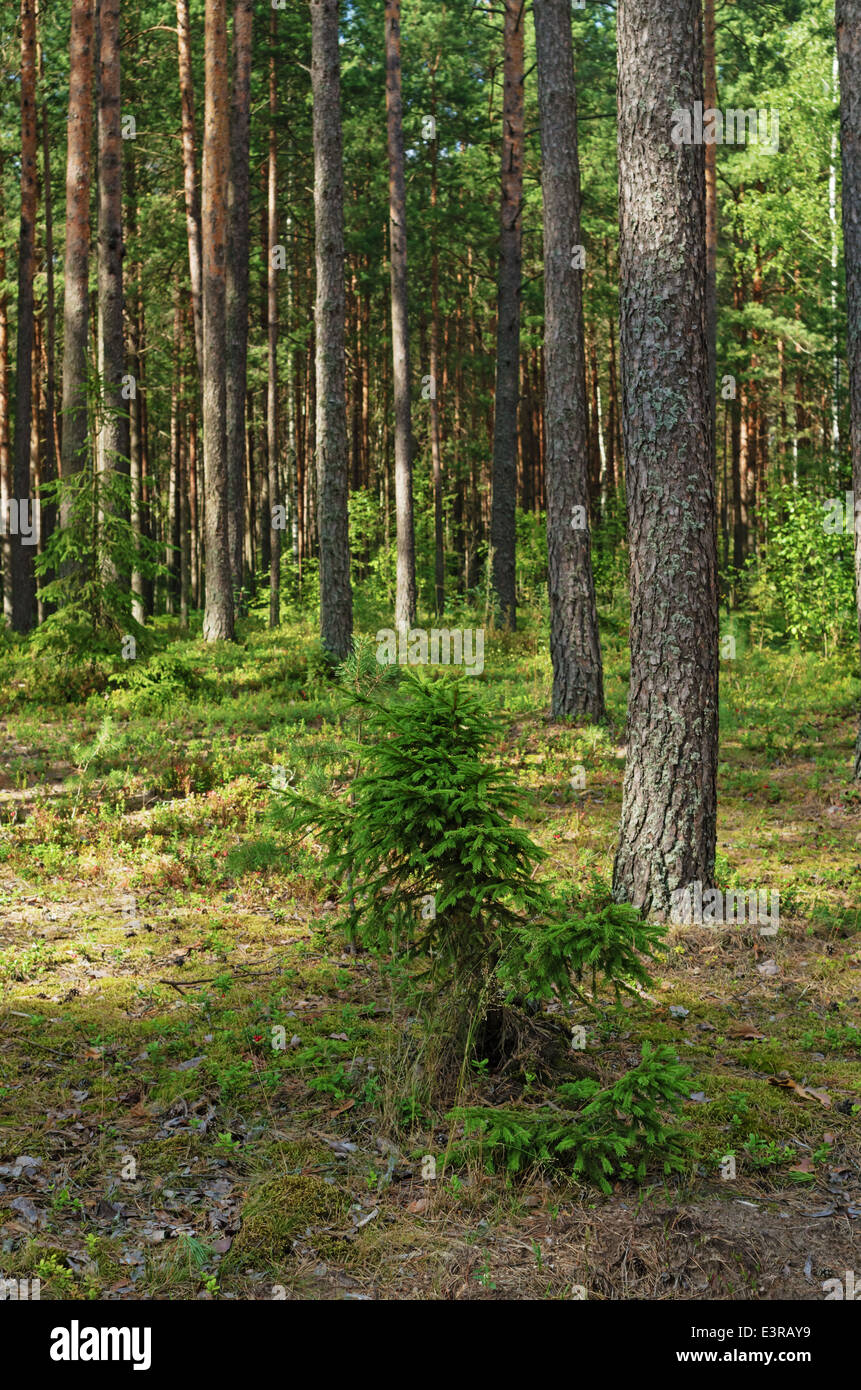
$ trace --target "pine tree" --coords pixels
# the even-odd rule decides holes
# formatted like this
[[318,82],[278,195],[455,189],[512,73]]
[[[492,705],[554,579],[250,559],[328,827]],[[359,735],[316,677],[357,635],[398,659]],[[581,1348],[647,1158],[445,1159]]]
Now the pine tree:
[[324,650],[340,662],[350,654],[352,631],[348,505],[349,468],[345,390],[344,319],[345,315],[343,185],[338,26],[338,0],[311,0],[315,175],[315,232],[317,273],[316,344],[318,527],[320,544],[321,640]]
[[491,532],[493,586],[503,623],[512,629],[516,627],[516,578],[515,565],[520,326],[524,133],[524,47],[525,5],[523,0],[504,0],[504,91],[501,171],[500,242],[497,311],[497,351],[493,451],[493,478]]
[[[858,626],[861,638],[861,491],[861,0],[836,0],[837,46],[840,82],[840,125],[842,160],[842,206],[848,318],[848,349],[852,476],[855,501],[854,522],[854,545]],[[855,751],[855,778],[861,781],[861,726]]]
[[396,625],[400,628],[414,623],[416,614],[415,542],[413,512],[409,326],[408,320],[406,196],[401,71],[401,0],[386,0],[385,19],[386,65],[386,100],[389,162],[389,226],[391,269],[391,306],[395,427],[395,499],[397,550]]
[[624,436],[631,563],[631,668],[627,733],[627,757],[619,844],[614,865],[615,896],[660,915],[669,911],[673,891],[698,881],[711,887],[715,860],[718,686],[715,482],[711,470],[711,427],[705,311],[706,277],[704,146],[673,143],[674,112],[702,100],[701,0],[620,0],[618,15],[618,66],[620,223],[620,293]]
[[206,562],[206,600],[203,637],[208,641],[234,638],[234,615],[228,532],[228,484],[226,447],[225,302],[226,280],[226,196],[229,167],[229,102],[227,52],[226,0],[206,0],[205,49],[205,121],[202,192],[203,402]]
[[586,715],[594,719],[604,718],[603,675],[591,557],[588,482],[588,429],[582,301],[582,268],[577,264],[580,247],[580,180],[577,141],[577,108],[568,0],[535,0],[534,11],[538,57],[538,80],[542,157],[542,190],[544,206],[545,346],[546,373],[545,404],[548,576],[553,682],[552,711],[554,716]]

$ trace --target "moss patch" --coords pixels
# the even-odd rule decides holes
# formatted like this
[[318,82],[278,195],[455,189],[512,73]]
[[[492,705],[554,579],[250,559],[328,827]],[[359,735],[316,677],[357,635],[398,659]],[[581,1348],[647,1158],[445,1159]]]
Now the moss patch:
[[288,1175],[263,1184],[249,1198],[242,1211],[242,1227],[223,1265],[223,1269],[257,1267],[274,1268],[293,1257],[293,1243],[306,1236],[320,1254],[343,1250],[349,1198],[335,1187],[312,1175]]

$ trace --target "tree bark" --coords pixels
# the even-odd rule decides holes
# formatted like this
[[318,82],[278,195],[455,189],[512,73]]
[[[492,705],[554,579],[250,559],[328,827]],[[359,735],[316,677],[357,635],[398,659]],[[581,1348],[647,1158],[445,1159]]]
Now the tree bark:
[[321,640],[324,650],[339,661],[350,655],[352,634],[352,602],[348,521],[349,461],[345,391],[345,302],[343,184],[338,23],[338,0],[311,0],[315,231],[317,287],[315,315],[316,335],[316,437],[320,558]]
[[253,13],[253,0],[236,0],[234,12],[234,78],[231,108],[231,149],[229,195],[229,234],[226,296],[227,336],[227,438],[229,503],[228,524],[232,581],[240,606],[244,606],[244,556],[245,406],[247,379],[249,242],[249,183],[250,83]]
[[[716,477],[716,406],[717,292],[716,268],[717,260],[717,219],[716,144],[710,143],[705,146],[706,232],[706,329],[709,358],[709,387],[712,441],[712,472]],[[717,107],[715,35],[715,0],[703,0],[704,50],[704,107],[711,110]]]
[[[129,420],[130,520],[136,559],[131,572],[132,612],[135,622],[145,622],[144,582],[140,562],[143,522],[142,499],[143,476],[142,471],[142,427],[141,324],[143,311],[142,266],[139,258],[132,267],[132,290],[127,308],[128,341],[129,347],[128,362],[132,385],[132,392],[128,402]],[[136,245],[138,232],[135,152],[131,149],[125,162],[127,202],[127,224],[132,245]]]
[[226,194],[229,166],[229,96],[226,17],[226,0],[206,0],[205,23],[205,123],[203,156],[202,207],[203,375],[202,379],[205,535],[205,603],[203,633],[205,641],[234,639],[234,613],[228,535],[228,486],[226,440],[225,300],[226,284]]
[[201,211],[197,188],[195,123],[189,6],[188,0],[176,0],[179,75],[181,102],[182,149],[188,254],[194,323],[195,345],[199,377],[203,381],[203,326],[201,249]]
[[[840,92],[840,123],[842,162],[842,214],[847,297],[851,458],[854,496],[854,547],[859,641],[861,637],[861,488],[861,0],[836,0],[836,21]],[[856,780],[861,780],[861,726],[856,743],[854,773]]]
[[[123,243],[120,22],[120,0],[100,0],[100,79],[98,117],[99,189],[98,222],[98,290],[99,366],[101,393],[101,416],[99,437],[100,527],[108,514],[118,509],[118,500],[111,487],[112,474],[129,474],[129,436],[128,405],[122,394],[122,379],[125,371],[123,308]],[[104,557],[105,576],[116,578],[116,567],[112,557]],[[106,550],[113,548],[111,538],[106,539]]]
[[[21,201],[18,266],[18,321],[16,359],[16,406],[13,457],[12,499],[19,508],[29,504],[31,487],[30,453],[33,395],[32,363],[34,332],[35,231],[37,196],[36,61],[35,0],[21,0],[20,16],[21,20]],[[35,622],[35,588],[32,547],[24,544],[20,526],[11,533],[12,625],[17,632],[28,632]],[[10,517],[3,517],[4,526],[10,530]]]
[[268,187],[267,212],[267,389],[267,448],[270,540],[270,593],[269,626],[274,629],[280,622],[280,531],[275,524],[276,508],[280,503],[278,468],[278,382],[277,365],[278,321],[278,269],[275,262],[275,249],[278,242],[277,223],[277,148],[276,133],[277,105],[277,79],[275,51],[276,17],[273,9],[270,13],[269,106]]
[[[431,282],[431,337],[430,360],[431,391],[430,398],[430,423],[434,507],[434,543],[435,609],[437,615],[443,615],[445,599],[445,571],[442,488],[442,461],[441,452],[439,392],[440,386],[440,365],[439,258],[437,221],[438,189],[438,141],[435,124],[431,149],[431,235],[432,257]],[[432,76],[431,114],[435,123],[437,108],[436,85],[436,71],[442,55],[438,50],[435,59]]]
[[[58,472],[58,455],[56,431],[56,317],[51,163],[50,138],[47,107],[43,99],[41,121],[44,197],[44,235],[46,288],[45,307],[45,330],[43,348],[45,402],[43,444],[43,460],[40,470],[40,485],[56,480]],[[43,552],[49,541],[56,524],[56,504],[52,502],[40,506],[39,553]],[[42,44],[38,37],[38,27],[41,22],[37,4],[37,52],[39,81],[44,83],[44,56]],[[43,585],[55,578],[51,571],[43,576]],[[44,606],[40,600],[40,616]]]
[[[4,239],[0,236],[0,516],[3,520],[0,530],[0,544],[2,548],[3,597],[3,621],[10,625],[12,620],[12,575],[11,542],[8,523],[10,498],[12,486],[10,444],[9,338],[8,333],[8,298],[5,287],[6,275],[6,252]],[[0,222],[5,216],[5,206],[3,195],[3,156],[0,152]]]
[[493,588],[504,625],[516,628],[516,499],[518,420],[524,123],[524,0],[504,0],[504,86],[501,178],[500,241],[497,311],[497,351],[493,455],[491,534]]
[[[62,381],[62,419],[61,476],[67,480],[86,465],[88,438],[87,383],[88,293],[90,237],[89,204],[90,200],[93,84],[93,0],[74,0],[71,18],[70,49],[70,85],[68,115],[66,193],[66,223],[64,273],[64,323]],[[67,525],[69,508],[67,503],[61,507],[61,525]]]
[[618,15],[618,81],[620,200],[620,295],[624,433],[631,561],[631,661],[626,764],[619,845],[614,866],[614,896],[661,917],[672,908],[674,892],[714,883],[718,714],[718,624],[716,578],[716,514],[712,456],[705,307],[706,281],[704,147],[672,144],[673,112],[702,99],[701,0],[620,0]]
[[398,628],[414,624],[416,613],[415,551],[412,482],[410,370],[409,348],[406,213],[405,171],[401,78],[400,31],[401,0],[385,0],[385,36],[387,76],[386,93],[389,170],[392,341],[395,427],[395,495],[397,554],[395,621]]
[[553,668],[552,717],[584,715],[596,720],[604,717],[603,676],[591,558],[587,464],[588,444],[581,270],[572,266],[572,247],[580,244],[580,179],[577,140],[577,110],[569,0],[534,0],[537,52],[544,216],[546,488],[551,657]]
[[166,572],[165,581],[165,613],[171,617],[176,613],[179,587],[178,526],[178,506],[181,447],[181,399],[182,377],[181,361],[184,344],[182,302],[177,288],[175,288],[172,348],[169,448],[169,463],[167,485],[167,506],[165,520],[165,538],[164,567]]

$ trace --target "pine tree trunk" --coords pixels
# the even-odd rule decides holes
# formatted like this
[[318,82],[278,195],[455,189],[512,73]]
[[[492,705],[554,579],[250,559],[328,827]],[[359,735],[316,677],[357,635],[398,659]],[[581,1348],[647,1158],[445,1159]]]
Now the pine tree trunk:
[[494,428],[491,532],[493,589],[504,625],[516,628],[516,508],[519,370],[524,122],[524,25],[525,5],[523,0],[504,0],[504,88],[501,180],[500,243],[497,310],[497,354]]
[[[30,448],[33,396],[32,360],[34,336],[34,305],[35,237],[37,195],[36,66],[36,33],[34,0],[21,0],[20,16],[21,20],[21,200],[18,269],[18,316],[15,397],[16,403],[13,460],[12,499],[20,507],[29,506],[31,489]],[[24,543],[20,528],[16,526],[11,535],[12,625],[17,632],[29,632],[35,621],[35,589],[32,547]],[[8,516],[2,520],[7,530],[11,529]]]
[[395,495],[397,554],[395,621],[399,629],[414,623],[416,612],[415,550],[412,489],[411,417],[407,267],[406,204],[400,44],[401,0],[385,0],[385,33],[387,76],[386,95],[389,165],[392,341],[395,427]]
[[256,490],[254,486],[254,461],[255,457],[254,442],[253,395],[249,390],[247,394],[245,415],[246,423],[245,496],[244,502],[246,515],[245,532],[245,563],[247,575],[252,576],[257,572],[256,528]]
[[[2,549],[2,567],[3,589],[2,595],[3,621],[10,625],[12,620],[12,576],[11,543],[8,521],[11,492],[10,417],[8,309],[8,298],[5,286],[6,278],[6,254],[4,238],[0,237],[0,516],[3,520],[0,530],[0,545]],[[5,217],[5,205],[3,197],[3,155],[0,151],[0,224]]]
[[618,15],[618,83],[620,195],[620,290],[624,433],[631,560],[631,659],[626,768],[619,844],[614,867],[614,896],[661,917],[672,908],[672,894],[697,882],[712,887],[715,855],[718,712],[718,625],[716,579],[716,516],[711,441],[705,305],[706,281],[704,147],[672,144],[673,112],[702,99],[701,0],[620,0]]
[[[438,141],[435,126],[431,151],[431,215],[432,266],[431,275],[431,341],[430,364],[431,385],[430,410],[432,468],[434,504],[435,610],[438,616],[443,614],[445,601],[445,566],[443,524],[441,439],[440,434],[440,411],[438,395],[440,388],[440,359],[439,258],[437,220],[438,186]],[[439,51],[436,56],[432,85],[431,114],[435,123],[437,106],[435,74],[442,55]]]
[[[123,395],[124,376],[122,170],[120,40],[120,0],[100,0],[100,76],[98,118],[99,183],[98,225],[98,295],[99,367],[101,382],[101,427],[99,436],[100,526],[108,513],[123,511],[112,489],[112,474],[129,474],[128,404]],[[108,540],[102,550],[105,578],[117,578],[115,559],[104,552],[113,548]]]
[[180,391],[181,373],[180,362],[183,345],[183,318],[180,294],[175,289],[172,347],[169,446],[169,462],[167,486],[167,510],[165,522],[165,540],[164,567],[166,571],[165,588],[165,613],[172,617],[176,611],[177,575],[178,568],[176,550],[178,475],[180,455],[180,412],[181,408]]
[[[709,357],[709,384],[712,439],[712,472],[716,475],[716,400],[717,296],[716,266],[717,262],[717,215],[716,144],[705,145],[706,231],[706,328]],[[716,109],[717,103],[715,36],[715,0],[703,0],[704,52],[704,105],[706,109]]]
[[604,717],[603,676],[591,558],[587,464],[588,450],[581,270],[572,266],[572,247],[580,244],[580,182],[577,140],[577,110],[571,34],[571,15],[568,0],[535,0],[534,9],[537,49],[544,219],[546,397],[545,401],[548,576],[551,656],[553,668],[552,717],[584,715],[596,720]]
[[[40,484],[55,481],[59,470],[58,443],[56,432],[56,319],[51,157],[47,104],[43,100],[41,120],[44,198],[45,273],[46,279],[45,314],[45,331],[43,347],[45,404],[42,463],[40,473]],[[40,510],[40,554],[47,545],[56,525],[56,505],[52,502],[42,504]],[[38,66],[40,81],[44,81],[44,57],[42,43],[37,37]],[[56,576],[49,570],[43,577],[42,583],[47,584]],[[37,5],[37,26],[40,19]],[[44,606],[40,601],[40,614]]]
[[[41,442],[44,437],[45,406],[44,387],[45,362],[44,355],[44,308],[40,307],[35,315],[32,369],[33,377],[33,399],[31,416],[30,465],[33,498],[39,498],[43,480]],[[42,555],[44,548],[42,529],[42,515],[41,509],[35,513],[34,537],[35,541],[35,556]],[[41,625],[47,617],[39,586],[37,586],[36,603],[36,624]],[[42,250],[37,241],[36,264],[40,263]],[[37,203],[42,188],[37,187]],[[37,10],[37,33],[38,29],[38,14]]]
[[200,537],[201,529],[198,480],[198,445],[196,397],[192,392],[189,407],[188,496],[189,500],[190,555],[189,562],[190,601],[193,608],[200,608],[202,600],[201,591]]
[[[132,390],[128,401],[129,419],[130,520],[136,557],[140,556],[142,525],[142,507],[141,366],[140,315],[142,311],[142,268],[139,260],[132,268],[132,279],[134,287],[127,310],[129,352],[128,361]],[[126,160],[126,183],[129,234],[133,244],[137,241],[137,201],[135,152],[131,149]],[[135,621],[143,623],[145,619],[144,594],[144,583],[139,560],[133,566],[131,577],[132,611]]]
[[[840,87],[840,121],[842,160],[842,209],[848,321],[848,349],[852,477],[855,501],[854,522],[854,546],[859,639],[861,639],[861,0],[836,0],[837,45]],[[861,727],[859,730],[855,753],[854,777],[861,781]]]
[[226,0],[206,0],[205,41],[205,123],[203,156],[202,207],[203,375],[202,379],[205,537],[205,604],[203,634],[205,641],[234,639],[234,616],[228,529],[228,489],[226,435],[225,293],[226,289],[226,196],[229,167],[229,96],[226,17]]
[[270,15],[269,108],[268,187],[267,212],[267,348],[267,448],[270,544],[270,593],[269,626],[274,629],[280,622],[280,531],[275,525],[276,509],[281,503],[278,473],[278,386],[277,363],[278,323],[278,269],[275,262],[275,250],[278,243],[277,220],[277,149],[275,123],[277,116],[277,78],[275,56],[276,17],[273,10]]
[[[71,18],[67,172],[66,177],[66,223],[64,277],[64,325],[62,379],[62,428],[61,473],[63,478],[70,478],[85,466],[88,441],[87,389],[88,293],[90,234],[89,209],[91,177],[93,78],[93,0],[74,0]],[[61,508],[61,525],[68,525],[68,508],[68,503]]]
[[253,0],[235,0],[233,35],[235,67],[231,111],[231,146],[229,200],[229,233],[226,299],[227,333],[227,433],[229,508],[228,521],[231,571],[234,590],[240,597],[240,607],[244,606],[245,410],[247,374],[248,311],[250,82],[253,14]]
[[351,654],[352,610],[348,516],[349,461],[345,393],[345,306],[343,184],[338,25],[338,0],[311,0],[313,123],[315,167],[314,189],[317,293],[315,314],[316,336],[316,431],[320,557],[321,639],[323,650],[339,661]]
[[618,423],[618,396],[616,372],[615,333],[615,326],[612,318],[608,324],[608,338],[609,360],[608,366],[609,384],[608,429],[607,433],[608,445],[608,478],[611,491],[615,497],[619,484],[619,475],[617,471],[617,462],[620,462],[617,445]]
[[[149,442],[149,423],[146,381],[147,337],[141,268],[139,263],[137,293],[138,339],[140,356],[139,367],[140,374],[139,385],[140,467],[140,494],[139,535],[150,540],[153,536],[153,507],[155,486],[150,465]],[[144,619],[153,615],[154,579],[150,573],[143,573],[141,579],[141,607]]]
[[188,0],[176,0],[179,75],[181,104],[182,149],[188,254],[194,323],[196,357],[201,383],[203,376],[203,323],[201,249],[201,212],[197,186],[195,121],[189,9]]

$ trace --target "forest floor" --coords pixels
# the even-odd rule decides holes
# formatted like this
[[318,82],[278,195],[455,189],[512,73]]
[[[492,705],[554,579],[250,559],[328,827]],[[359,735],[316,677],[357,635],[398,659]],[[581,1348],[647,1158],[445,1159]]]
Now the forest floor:
[[[643,1040],[673,1043],[695,1077],[683,1116],[691,1157],[684,1174],[616,1185],[611,1195],[537,1172],[520,1179],[444,1161],[452,1138],[443,1116],[419,1105],[398,1072],[398,1041],[410,1027],[373,955],[345,950],[312,841],[288,849],[271,813],[273,768],[284,766],[292,782],[336,763],[344,700],[308,658],[314,636],[297,616],[272,635],[253,614],[235,647],[216,652],[181,639],[115,689],[87,695],[86,671],[58,674],[51,660],[4,656],[0,683],[0,1277],[40,1277],[43,1298],[509,1298],[824,1299],[823,1282],[861,1268],[861,794],[849,779],[859,700],[852,653],[826,659],[758,646],[756,632],[739,625],[736,660],[722,662],[719,869],[724,885],[780,892],[780,932],[765,939],[752,926],[672,927],[650,991],[586,1033],[595,1072],[608,1079],[636,1061]],[[488,636],[483,689],[508,729],[496,752],[528,792],[527,827],[563,878],[610,877],[621,796],[627,663],[621,622],[605,638],[610,726],[586,730],[548,722],[550,662],[534,625],[515,637]],[[496,1077],[477,1067],[464,1099],[489,1105],[528,1093],[535,1075]],[[736,1178],[721,1179],[721,1158],[735,1155]],[[423,1156],[437,1156],[437,1179],[423,1178]],[[585,789],[569,786],[576,765],[585,768]],[[285,1029],[283,1051],[271,1048],[272,1027]]]

